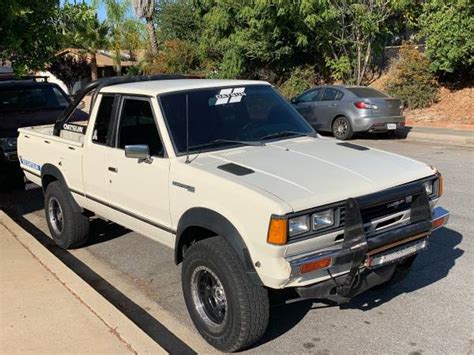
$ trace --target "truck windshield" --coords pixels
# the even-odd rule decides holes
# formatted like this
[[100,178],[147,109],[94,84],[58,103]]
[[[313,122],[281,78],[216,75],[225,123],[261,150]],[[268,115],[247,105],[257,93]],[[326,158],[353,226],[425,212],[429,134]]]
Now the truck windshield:
[[[249,141],[254,146],[255,142],[273,140],[286,139],[300,135],[307,135],[315,132],[311,126],[282,98],[269,85],[253,85],[249,86],[239,86],[228,88],[217,88],[198,90],[160,95],[159,98],[168,128],[177,154],[182,156],[189,148],[189,152],[207,150],[223,149],[242,145]],[[188,116],[188,124],[186,124],[186,116]]]

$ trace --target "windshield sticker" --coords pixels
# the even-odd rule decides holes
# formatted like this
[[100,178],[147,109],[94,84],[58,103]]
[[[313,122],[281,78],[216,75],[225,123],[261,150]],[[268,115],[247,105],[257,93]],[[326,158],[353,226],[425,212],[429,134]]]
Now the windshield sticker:
[[236,103],[241,101],[244,95],[245,97],[246,95],[245,90],[245,86],[240,88],[235,88],[221,89],[218,95],[215,95],[216,99],[215,105],[221,105],[231,103]]

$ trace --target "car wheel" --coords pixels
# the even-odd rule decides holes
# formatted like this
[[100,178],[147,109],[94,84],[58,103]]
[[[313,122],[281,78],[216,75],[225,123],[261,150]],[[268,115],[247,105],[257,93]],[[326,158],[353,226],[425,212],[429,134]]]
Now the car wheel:
[[55,243],[60,247],[66,249],[79,247],[86,243],[88,238],[90,221],[88,217],[84,216],[68,191],[67,192],[61,183],[56,181],[49,184],[46,190],[45,197],[45,208],[47,223],[52,237]]
[[342,116],[335,119],[332,126],[332,132],[334,136],[335,137],[340,140],[347,140],[351,138],[353,134],[352,128],[350,123],[348,119],[346,117]]
[[182,287],[187,309],[196,328],[206,341],[220,351],[232,352],[247,348],[259,340],[266,330],[269,317],[269,303],[267,291],[262,287],[254,284],[245,271],[237,255],[228,243],[221,237],[213,237],[198,242],[190,247],[185,254],[182,269]]

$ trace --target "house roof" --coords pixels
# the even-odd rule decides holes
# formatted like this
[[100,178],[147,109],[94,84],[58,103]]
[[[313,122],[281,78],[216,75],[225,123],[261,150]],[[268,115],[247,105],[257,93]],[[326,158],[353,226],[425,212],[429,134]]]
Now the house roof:
[[[97,67],[110,67],[114,66],[114,55],[111,51],[105,50],[98,50],[96,55]],[[127,67],[135,65],[144,57],[145,51],[143,50],[137,50],[133,52],[136,60],[131,60],[129,51],[121,51],[121,55],[122,59],[121,64],[122,67]],[[85,56],[90,63],[92,56],[91,52],[86,52],[83,50],[75,48],[65,48],[55,55],[60,56],[71,55],[76,57]]]

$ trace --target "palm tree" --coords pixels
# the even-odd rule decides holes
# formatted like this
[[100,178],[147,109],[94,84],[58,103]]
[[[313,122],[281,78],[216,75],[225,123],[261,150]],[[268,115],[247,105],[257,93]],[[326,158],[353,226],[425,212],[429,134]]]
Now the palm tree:
[[158,50],[158,43],[157,39],[154,25],[153,21],[153,17],[155,5],[155,0],[132,0],[134,9],[137,17],[145,19],[146,23],[146,26],[150,43],[151,53],[152,55],[156,55]]

